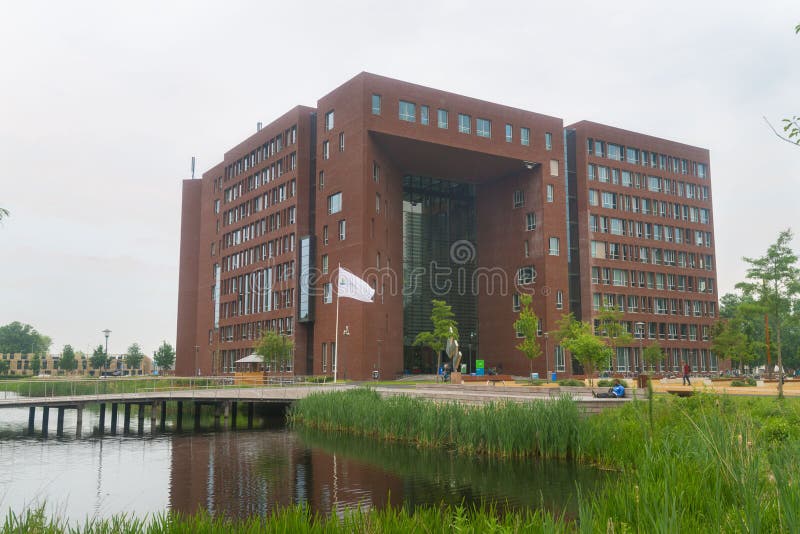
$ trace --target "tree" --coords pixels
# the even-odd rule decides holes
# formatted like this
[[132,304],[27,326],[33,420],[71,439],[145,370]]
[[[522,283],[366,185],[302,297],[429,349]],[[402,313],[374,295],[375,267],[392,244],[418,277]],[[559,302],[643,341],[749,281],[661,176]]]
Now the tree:
[[573,356],[583,367],[590,380],[590,385],[593,385],[592,377],[596,368],[603,365],[613,354],[613,350],[599,338],[593,334],[591,325],[585,322],[577,321],[572,313],[565,315],[557,322],[558,328],[554,334],[557,343],[570,352]]
[[437,357],[436,373],[441,365],[441,353],[445,348],[447,340],[452,336],[457,342],[459,338],[457,326],[452,309],[445,301],[433,299],[432,304],[431,321],[433,325],[433,331],[429,332],[420,332],[416,337],[413,343],[416,346],[426,346],[436,353]]
[[294,341],[288,336],[283,335],[273,331],[269,330],[264,332],[255,349],[256,354],[260,355],[265,363],[272,362],[275,369],[282,369],[288,361],[289,363],[293,357]]
[[107,362],[107,358],[102,344],[97,346],[94,350],[92,355],[90,358],[90,363],[93,369],[98,370],[102,370],[106,366]]
[[[792,231],[788,229],[779,234],[777,241],[768,247],[766,255],[759,258],[743,258],[750,266],[746,273],[746,277],[751,282],[742,282],[736,285],[746,295],[753,295],[763,305],[771,319],[770,324],[775,330],[776,336],[777,362],[779,373],[783,374],[783,366],[781,344],[781,334],[782,324],[785,315],[795,308],[797,297],[800,292],[800,270],[796,266],[798,258],[791,249],[789,245],[793,237]],[[783,381],[779,379],[778,394],[779,398],[783,398]]]
[[77,368],[77,362],[75,354],[73,348],[68,344],[63,347],[61,357],[59,363],[59,368],[66,371],[71,371]]
[[743,325],[741,319],[737,318],[732,318],[728,319],[721,319],[714,325],[713,332],[712,349],[719,356],[729,359],[733,362],[738,362],[740,370],[743,370],[744,365],[752,363],[756,356],[753,347],[754,342],[749,339],[747,335],[743,332]]
[[7,209],[3,208],[0,208],[0,221],[1,221],[6,218],[10,215],[10,213]]
[[664,352],[660,345],[656,340],[643,349],[642,358],[643,364],[649,367],[653,367],[655,366],[664,359]]
[[31,360],[30,364],[30,368],[34,376],[38,375],[41,369],[41,360],[39,354],[35,354]]
[[172,346],[164,340],[156,352],[154,359],[154,361],[160,369],[170,369],[173,365],[175,361],[175,352]]
[[[596,330],[597,334],[605,340],[612,350],[612,357],[616,356],[618,347],[632,344],[634,340],[633,336],[627,329],[623,322],[623,313],[612,306],[608,308],[602,307],[597,316],[597,325]],[[611,361],[609,361],[609,369],[612,368]]]
[[537,338],[538,330],[539,320],[531,308],[532,296],[527,294],[523,294],[519,296],[521,306],[518,319],[514,323],[514,327],[517,333],[523,335],[523,340],[515,347],[519,350],[530,360],[531,375],[532,374],[533,360],[541,355],[541,348]]
[[0,375],[7,375],[10,368],[10,362],[7,360],[0,360]]
[[138,343],[134,343],[128,347],[125,358],[125,362],[130,370],[138,370],[144,357],[144,355]]
[[0,353],[44,353],[48,351],[52,342],[50,337],[40,334],[33,326],[16,321],[4,326],[0,327]]

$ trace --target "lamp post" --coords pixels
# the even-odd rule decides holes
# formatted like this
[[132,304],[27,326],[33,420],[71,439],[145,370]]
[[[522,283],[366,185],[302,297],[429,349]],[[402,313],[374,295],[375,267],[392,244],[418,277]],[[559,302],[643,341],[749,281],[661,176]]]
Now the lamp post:
[[643,342],[644,330],[645,322],[636,322],[635,325],[637,331],[639,335],[639,356],[640,365],[642,366],[642,370],[644,369],[643,354]]
[[104,334],[105,338],[105,360],[103,366],[103,368],[107,368],[108,360],[108,339],[111,332],[111,330],[110,329],[106,329],[101,332]]
[[200,371],[198,365],[198,358],[199,348],[201,348],[197,345],[194,346],[195,352],[194,364],[195,368],[195,376],[199,376],[200,375]]
[[545,380],[549,380],[550,371],[549,370],[549,366],[548,343],[548,332],[544,332],[544,347],[546,367],[546,373]]
[[469,335],[469,356],[471,368],[471,372],[475,372],[475,367],[473,359],[472,350],[472,346],[474,341],[475,333],[474,331],[471,331]]

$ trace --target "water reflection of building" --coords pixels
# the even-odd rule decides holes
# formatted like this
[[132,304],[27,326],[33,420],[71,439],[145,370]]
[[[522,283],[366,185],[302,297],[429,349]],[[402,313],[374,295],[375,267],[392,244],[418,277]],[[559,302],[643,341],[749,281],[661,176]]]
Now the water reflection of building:
[[229,432],[201,435],[176,435],[172,442],[170,489],[170,509],[183,513],[191,513],[202,507],[213,513],[240,517],[268,514],[276,508],[296,504],[307,504],[312,511],[323,513],[360,506],[381,508],[387,504],[390,494],[393,502],[399,502],[403,495],[402,479],[382,473],[377,477],[375,468],[350,459],[345,459],[306,447],[295,434],[279,431],[256,432]]

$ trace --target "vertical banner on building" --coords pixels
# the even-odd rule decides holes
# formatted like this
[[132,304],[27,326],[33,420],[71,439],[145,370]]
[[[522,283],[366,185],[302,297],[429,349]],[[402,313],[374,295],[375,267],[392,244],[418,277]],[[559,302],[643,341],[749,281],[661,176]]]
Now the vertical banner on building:
[[221,290],[220,286],[221,268],[219,264],[215,264],[215,275],[214,298],[215,303],[214,306],[214,327],[215,329],[219,328],[220,306],[220,294]]
[[310,290],[310,277],[311,261],[312,245],[310,236],[304,236],[300,238],[299,277],[298,322],[306,322],[312,320]]

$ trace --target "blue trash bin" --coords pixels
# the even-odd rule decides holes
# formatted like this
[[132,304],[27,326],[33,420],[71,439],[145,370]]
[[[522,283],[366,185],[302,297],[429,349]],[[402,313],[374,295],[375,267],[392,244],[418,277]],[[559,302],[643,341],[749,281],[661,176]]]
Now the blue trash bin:
[[551,373],[551,380],[552,382],[556,382],[557,380],[557,374],[555,371]]

